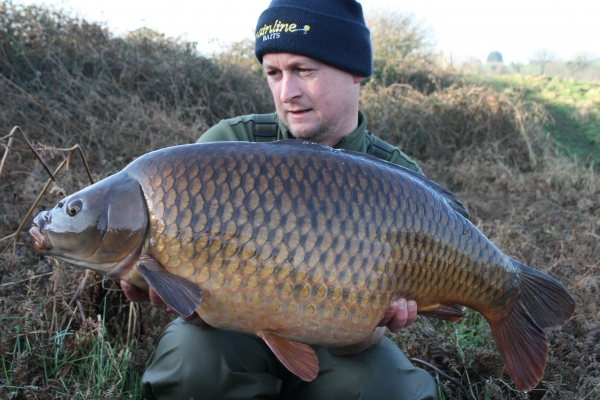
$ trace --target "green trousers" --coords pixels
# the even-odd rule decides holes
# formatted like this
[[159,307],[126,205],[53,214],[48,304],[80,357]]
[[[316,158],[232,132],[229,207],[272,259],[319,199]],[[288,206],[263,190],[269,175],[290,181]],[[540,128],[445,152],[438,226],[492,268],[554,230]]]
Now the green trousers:
[[400,399],[435,399],[436,387],[433,379],[426,371],[414,367],[407,358],[392,341],[384,337],[382,341],[363,352],[353,356],[336,356],[326,347],[312,346],[318,356],[320,370],[317,378],[311,382],[304,382],[288,371],[276,358],[263,341],[256,337],[220,330],[204,326],[196,326],[177,319],[166,327],[160,337],[151,363],[142,378],[142,396],[152,399],[283,399],[306,399],[310,400],[361,399],[385,400]]

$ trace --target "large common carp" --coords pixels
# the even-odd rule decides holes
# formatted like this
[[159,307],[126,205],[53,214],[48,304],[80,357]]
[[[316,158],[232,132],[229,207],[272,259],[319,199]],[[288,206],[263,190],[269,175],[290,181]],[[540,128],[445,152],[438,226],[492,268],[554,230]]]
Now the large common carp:
[[356,343],[369,336],[380,321],[391,300],[401,297],[417,300],[419,314],[458,320],[463,314],[460,304],[482,313],[488,321],[507,370],[518,388],[524,392],[536,386],[544,374],[548,346],[542,329],[562,324],[574,313],[574,299],[559,282],[502,254],[468,219],[467,211],[453,194],[414,172],[369,156],[299,141],[286,141],[269,144],[222,142],[171,147],[144,155],[119,172],[60,201],[52,210],[38,214],[30,231],[36,250],[147,290],[149,284],[171,308],[186,316],[196,311],[210,326],[260,336],[286,367],[306,381],[316,378],[319,363],[309,344],[344,346]]

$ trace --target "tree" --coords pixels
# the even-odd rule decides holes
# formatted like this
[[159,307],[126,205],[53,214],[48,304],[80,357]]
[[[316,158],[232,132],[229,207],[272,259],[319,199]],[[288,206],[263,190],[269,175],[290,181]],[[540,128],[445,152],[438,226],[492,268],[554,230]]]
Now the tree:
[[464,73],[471,74],[481,74],[482,70],[482,66],[483,64],[480,59],[479,59],[475,57],[469,57],[468,59],[464,61],[460,67],[460,68]]
[[370,81],[386,86],[398,82],[414,83],[410,77],[423,73],[426,80],[434,62],[434,54],[430,30],[426,28],[411,15],[404,15],[394,12],[377,12],[366,16],[367,25],[370,29],[373,54],[374,73]]
[[540,75],[544,75],[546,66],[550,63],[556,61],[557,57],[555,53],[551,50],[547,49],[537,49],[534,53],[531,59],[530,58],[530,63],[540,65]]
[[567,67],[572,71],[570,72],[575,73],[579,71],[584,70],[591,66],[592,62],[597,58],[593,53],[587,52],[583,52],[575,55],[571,60],[567,62]]
[[487,63],[503,63],[503,59],[501,53],[498,51],[494,51],[490,52],[487,58]]
[[521,69],[523,64],[519,62],[512,62],[511,65],[515,73],[519,74],[521,73]]

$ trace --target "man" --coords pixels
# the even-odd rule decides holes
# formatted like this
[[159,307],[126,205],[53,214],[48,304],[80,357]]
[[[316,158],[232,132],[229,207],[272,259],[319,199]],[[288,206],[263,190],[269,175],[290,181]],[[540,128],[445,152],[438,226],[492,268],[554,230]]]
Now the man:
[[[255,54],[263,66],[275,103],[277,113],[265,115],[249,115],[222,121],[204,133],[198,142],[225,141],[252,141],[265,142],[284,139],[304,139],[334,147],[368,153],[422,173],[416,164],[396,148],[377,138],[366,130],[366,118],[358,109],[360,84],[363,78],[372,75],[372,61],[369,32],[365,24],[360,4],[353,0],[274,0],[260,17],[257,25]],[[232,332],[221,331],[208,326],[196,315],[184,321],[180,318],[168,325],[159,340],[152,362],[142,378],[142,393],[145,397],[161,399],[268,399],[435,399],[435,384],[428,373],[413,366],[402,352],[388,338],[382,337],[386,326],[395,333],[416,319],[416,302],[400,299],[392,302],[379,327],[364,342],[345,348],[332,349],[313,345],[319,359],[320,373],[313,382],[305,382],[287,371],[260,339]],[[134,301],[151,300],[153,305],[165,308],[164,304],[152,290],[147,294],[122,281],[121,286],[129,299]]]

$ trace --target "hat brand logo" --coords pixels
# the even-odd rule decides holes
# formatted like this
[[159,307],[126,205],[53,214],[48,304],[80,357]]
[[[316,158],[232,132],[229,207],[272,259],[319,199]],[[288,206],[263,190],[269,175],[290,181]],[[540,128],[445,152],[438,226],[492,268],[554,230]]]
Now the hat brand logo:
[[265,40],[276,39],[280,38],[281,33],[285,33],[302,32],[306,35],[310,29],[310,25],[306,25],[302,28],[298,28],[296,23],[284,23],[278,20],[276,20],[273,24],[269,25],[265,24],[262,28],[260,28],[256,34],[257,39],[261,36],[263,37],[263,41]]

